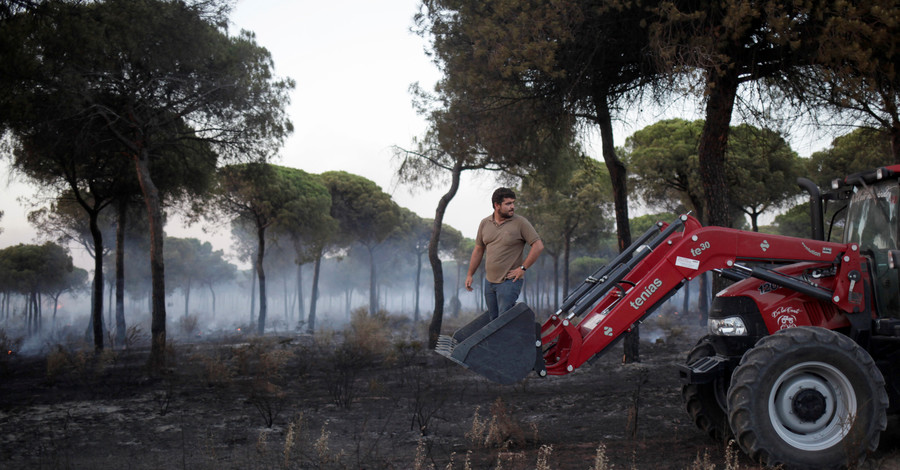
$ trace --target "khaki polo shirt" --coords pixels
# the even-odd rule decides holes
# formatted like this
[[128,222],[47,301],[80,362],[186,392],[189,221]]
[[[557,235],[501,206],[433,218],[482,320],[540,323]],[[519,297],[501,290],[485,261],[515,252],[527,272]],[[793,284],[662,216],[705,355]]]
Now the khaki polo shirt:
[[507,272],[523,264],[523,252],[525,244],[531,245],[540,238],[533,226],[523,217],[515,214],[500,225],[495,222],[492,214],[481,221],[478,228],[475,244],[485,248],[485,276],[488,281],[494,283],[504,282]]

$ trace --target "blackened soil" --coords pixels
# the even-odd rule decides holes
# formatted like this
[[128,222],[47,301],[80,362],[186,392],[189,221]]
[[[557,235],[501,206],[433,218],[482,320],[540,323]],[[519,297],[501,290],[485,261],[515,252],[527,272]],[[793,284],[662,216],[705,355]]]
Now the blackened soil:
[[[658,342],[641,344],[641,363],[622,365],[620,347],[565,377],[533,378],[512,386],[497,386],[412,343],[400,343],[378,353],[336,346],[340,341],[320,341],[308,337],[230,338],[215,342],[177,343],[170,348],[168,374],[151,379],[145,370],[147,350],[120,351],[101,355],[58,350],[44,357],[8,356],[0,365],[0,468],[211,468],[357,468],[592,469],[599,456],[607,460],[607,468],[630,469],[758,468],[757,464],[724,443],[712,441],[694,426],[682,407],[678,377],[673,365],[682,361],[702,331],[689,328]],[[865,462],[865,468],[900,468],[896,431],[883,434],[881,448]]]

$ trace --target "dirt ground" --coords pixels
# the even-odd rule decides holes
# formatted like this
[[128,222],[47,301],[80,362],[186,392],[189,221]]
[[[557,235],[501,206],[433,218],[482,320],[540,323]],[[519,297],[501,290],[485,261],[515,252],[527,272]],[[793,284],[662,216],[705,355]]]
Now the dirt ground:
[[[756,464],[723,443],[712,441],[693,425],[682,407],[678,377],[673,364],[681,362],[702,331],[699,326],[672,329],[662,339],[641,342],[641,363],[622,365],[620,345],[591,364],[563,377],[531,378],[510,387],[493,384],[410,341],[395,340],[367,345],[359,332],[350,348],[340,335],[257,337],[225,334],[213,339],[173,341],[169,353],[170,373],[151,379],[144,370],[148,351],[140,348],[94,355],[81,349],[57,347],[42,358],[8,354],[0,364],[0,468],[11,469],[295,468],[412,469],[588,469],[593,468],[662,469],[759,468]],[[897,432],[884,433],[881,448],[865,462],[865,469],[900,468]]]

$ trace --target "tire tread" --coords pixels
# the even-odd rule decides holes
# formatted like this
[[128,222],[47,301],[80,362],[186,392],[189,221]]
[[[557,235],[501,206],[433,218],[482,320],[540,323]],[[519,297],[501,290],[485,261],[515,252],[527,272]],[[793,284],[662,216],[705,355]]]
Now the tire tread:
[[[863,373],[872,378],[875,385],[878,415],[875,425],[877,432],[852,460],[858,462],[865,458],[866,453],[877,450],[881,430],[885,431],[887,423],[886,411],[888,400],[884,378],[868,353],[846,336],[822,328],[812,327],[797,327],[762,338],[754,347],[745,353],[733,374],[728,396],[729,410],[729,424],[736,433],[735,438],[739,446],[752,458],[769,466],[787,465],[791,468],[804,468],[784,461],[781,457],[773,456],[752,425],[751,410],[754,391],[751,385],[759,382],[763,377],[763,372],[773,359],[797,347],[805,347],[811,344],[831,345],[845,352],[863,367]],[[822,468],[818,465],[807,468]]]

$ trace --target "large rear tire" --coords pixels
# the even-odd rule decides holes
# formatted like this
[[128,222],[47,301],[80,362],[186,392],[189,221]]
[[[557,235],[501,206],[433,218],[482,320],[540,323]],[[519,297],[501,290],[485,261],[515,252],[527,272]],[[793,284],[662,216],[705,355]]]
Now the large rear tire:
[[[716,441],[723,442],[732,435],[728,423],[726,397],[730,376],[716,379],[711,382],[700,384],[686,384],[682,386],[682,397],[684,406],[696,426]],[[713,345],[709,341],[708,336],[703,336],[689,353],[685,363],[690,364],[705,357],[715,356],[716,352]]]
[[799,327],[784,330],[762,339],[744,355],[733,375],[727,398],[729,423],[739,445],[750,456],[766,465],[802,469],[824,469],[852,467],[862,462],[867,454],[877,448],[881,432],[886,428],[886,410],[888,402],[884,379],[869,354],[846,336],[818,327]]

